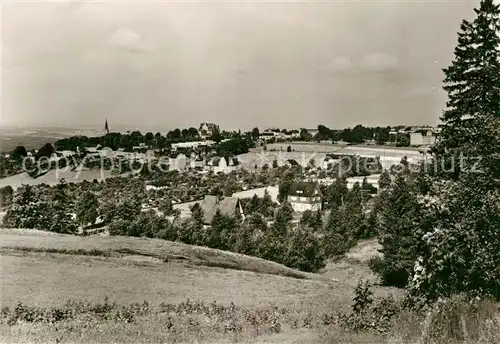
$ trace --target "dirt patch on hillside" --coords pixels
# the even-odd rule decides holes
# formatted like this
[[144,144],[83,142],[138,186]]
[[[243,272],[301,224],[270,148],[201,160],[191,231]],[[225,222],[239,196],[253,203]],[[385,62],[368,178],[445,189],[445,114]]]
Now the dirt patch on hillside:
[[123,259],[135,262],[144,263],[149,263],[160,264],[164,262],[161,259],[149,256],[137,255],[131,255],[123,257]]

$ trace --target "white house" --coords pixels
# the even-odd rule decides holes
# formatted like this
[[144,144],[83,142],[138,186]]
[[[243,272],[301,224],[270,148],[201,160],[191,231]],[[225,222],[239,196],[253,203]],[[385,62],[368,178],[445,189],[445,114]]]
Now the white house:
[[199,157],[193,156],[192,156],[189,161],[189,165],[191,169],[203,169],[205,166],[205,161],[202,157],[198,156]]
[[215,142],[211,140],[203,140],[205,141],[200,141],[184,142],[174,143],[171,145],[172,151],[176,151],[180,148],[192,148],[194,149],[199,147],[208,146],[212,146],[216,143]]
[[318,135],[319,130],[316,128],[312,129],[306,129],[306,130],[312,137],[316,136],[317,133]]
[[418,130],[420,131],[412,132],[410,135],[410,145],[413,146],[430,146],[436,143],[436,135],[430,130],[425,131],[423,130]]
[[169,170],[176,170],[181,172],[186,170],[187,166],[187,158],[184,154],[180,154],[175,158],[170,158],[169,161]]
[[102,147],[99,143],[97,146],[93,147],[86,147],[85,150],[91,153],[97,153]]
[[215,174],[220,173],[228,173],[232,171],[234,169],[233,164],[229,163],[228,162],[225,157],[214,157],[213,159],[209,161],[209,167],[211,171]]
[[147,143],[142,142],[137,146],[133,146],[132,149],[135,150],[141,150],[150,148],[151,147],[145,144]]
[[319,184],[316,182],[294,182],[291,186],[288,193],[287,198],[288,201],[291,205],[295,212],[303,212],[307,210],[316,211],[321,210],[322,206],[322,196]]

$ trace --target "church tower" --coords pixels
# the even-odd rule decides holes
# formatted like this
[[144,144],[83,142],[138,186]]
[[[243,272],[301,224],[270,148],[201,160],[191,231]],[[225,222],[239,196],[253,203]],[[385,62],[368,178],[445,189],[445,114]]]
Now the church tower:
[[107,119],[106,117],[104,129],[104,134],[108,134],[109,132],[108,124]]

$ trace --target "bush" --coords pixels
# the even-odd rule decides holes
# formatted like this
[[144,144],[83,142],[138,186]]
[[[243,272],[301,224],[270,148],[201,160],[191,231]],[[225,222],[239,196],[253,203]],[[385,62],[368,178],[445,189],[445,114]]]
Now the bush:
[[355,289],[355,295],[353,299],[352,312],[339,315],[340,326],[349,331],[373,331],[381,333],[386,333],[391,329],[393,320],[401,309],[400,305],[391,297],[381,298],[375,301],[371,289],[371,283],[360,281]]

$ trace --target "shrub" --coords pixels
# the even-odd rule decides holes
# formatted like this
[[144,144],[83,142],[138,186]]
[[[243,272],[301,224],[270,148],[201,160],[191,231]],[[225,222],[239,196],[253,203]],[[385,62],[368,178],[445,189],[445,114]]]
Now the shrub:
[[381,298],[376,301],[373,297],[373,293],[371,289],[371,283],[360,281],[354,291],[355,295],[353,299],[352,312],[339,315],[340,325],[345,329],[351,331],[373,331],[381,333],[386,333],[391,329],[392,323],[395,317],[399,312],[401,308],[399,304],[391,297]]

